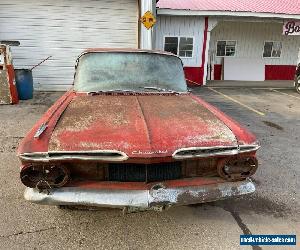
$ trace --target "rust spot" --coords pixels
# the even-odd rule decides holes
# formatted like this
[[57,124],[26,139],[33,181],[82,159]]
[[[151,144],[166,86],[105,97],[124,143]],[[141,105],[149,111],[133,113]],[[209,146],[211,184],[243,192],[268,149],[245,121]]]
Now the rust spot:
[[193,193],[193,194],[187,191],[178,196],[177,201],[180,204],[194,204],[201,203],[209,201],[212,201],[216,200],[216,197],[220,197],[222,196],[222,192],[219,190],[212,190],[208,193],[204,193],[200,192],[196,194]]
[[[180,148],[207,146],[223,146],[236,145],[236,139],[233,133],[224,123],[205,107],[196,101],[188,95],[143,95],[135,96],[118,94],[120,95],[111,95],[77,96],[69,105],[62,115],[51,137],[49,147],[50,151],[67,151],[110,149],[118,150],[125,153],[130,157],[135,151],[148,152],[152,152],[151,157],[158,155],[161,157],[168,155]],[[158,154],[154,152],[166,152],[165,154]],[[142,157],[146,153],[137,156]]]

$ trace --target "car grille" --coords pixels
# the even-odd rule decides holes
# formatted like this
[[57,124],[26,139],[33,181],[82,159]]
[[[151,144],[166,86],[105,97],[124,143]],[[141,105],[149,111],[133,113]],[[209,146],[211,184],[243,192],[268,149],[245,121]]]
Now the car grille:
[[108,169],[108,181],[131,182],[147,182],[162,181],[167,180],[180,179],[182,175],[181,162],[174,162],[170,163],[147,164],[109,164]]

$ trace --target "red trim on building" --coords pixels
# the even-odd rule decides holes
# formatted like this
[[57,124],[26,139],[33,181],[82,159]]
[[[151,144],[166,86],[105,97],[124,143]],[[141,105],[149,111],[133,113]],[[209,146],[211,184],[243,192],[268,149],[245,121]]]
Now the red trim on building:
[[222,69],[222,65],[220,64],[214,64],[214,80],[221,80]]
[[204,79],[204,69],[206,57],[207,38],[208,36],[208,17],[205,17],[205,25],[203,41],[202,50],[202,54],[201,59],[202,57],[201,66],[199,67],[184,67],[184,70],[186,78],[188,81],[188,85],[195,86],[199,86],[203,85]]
[[202,63],[201,67],[203,68],[205,64],[206,56],[207,39],[208,33],[208,17],[205,17],[205,24],[204,35],[203,42],[202,57]]
[[184,67],[185,76],[188,81],[188,85],[193,86],[197,86],[202,85],[203,81],[203,68],[201,67]]
[[[265,80],[294,80],[296,66],[292,65],[265,65]],[[221,80],[222,69],[222,65],[220,64],[215,64],[214,67],[214,80]]]
[[294,65],[265,65],[265,80],[293,80],[295,76],[296,66]]

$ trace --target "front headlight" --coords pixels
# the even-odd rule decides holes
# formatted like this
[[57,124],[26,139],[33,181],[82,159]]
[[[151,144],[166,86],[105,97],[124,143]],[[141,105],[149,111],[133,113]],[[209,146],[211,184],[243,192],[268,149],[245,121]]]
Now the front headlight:
[[252,156],[247,156],[249,157],[243,157],[241,158],[239,157],[224,159],[218,162],[217,170],[220,177],[224,178],[224,179],[233,181],[242,180],[253,175],[256,171],[258,166],[258,162],[256,158]]

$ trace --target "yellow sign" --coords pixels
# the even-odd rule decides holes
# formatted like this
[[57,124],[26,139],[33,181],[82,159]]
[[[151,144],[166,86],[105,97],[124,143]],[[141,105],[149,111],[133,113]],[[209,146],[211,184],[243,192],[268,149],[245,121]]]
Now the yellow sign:
[[154,26],[156,22],[156,19],[150,11],[148,11],[141,17],[141,21],[143,24],[148,30]]

